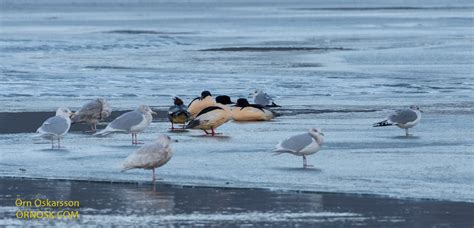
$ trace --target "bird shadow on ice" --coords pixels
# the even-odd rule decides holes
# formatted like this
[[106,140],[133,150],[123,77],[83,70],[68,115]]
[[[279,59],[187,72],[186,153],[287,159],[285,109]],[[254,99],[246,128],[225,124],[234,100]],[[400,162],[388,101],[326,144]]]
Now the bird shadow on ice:
[[296,172],[311,172],[318,173],[322,172],[322,170],[316,167],[310,167],[306,168],[300,167],[276,167],[272,169],[281,171]]
[[182,133],[186,133],[190,131],[186,129],[173,129],[175,130],[168,129],[168,131],[166,132],[171,133],[175,133],[179,134]]
[[214,136],[208,135],[202,134],[204,135],[193,135],[189,137],[203,138],[207,138],[221,140],[229,140],[231,137],[227,135],[218,134]]
[[406,136],[400,136],[402,135],[398,136],[389,137],[387,138],[396,139],[400,139],[413,140],[420,139],[420,137],[418,136],[412,136],[414,135]]
[[135,148],[133,149],[139,148],[143,145],[145,144],[139,144],[137,145],[107,145],[104,147],[115,148],[120,149],[124,149]]
[[46,149],[40,149],[39,151],[45,152],[49,152],[64,153],[69,153],[70,151],[68,149],[64,148],[50,148]]

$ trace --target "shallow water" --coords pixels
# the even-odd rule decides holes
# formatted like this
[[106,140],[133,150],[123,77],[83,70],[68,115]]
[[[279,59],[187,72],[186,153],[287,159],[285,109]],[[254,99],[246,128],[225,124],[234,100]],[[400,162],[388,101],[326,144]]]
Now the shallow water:
[[[310,2],[270,3],[265,1],[256,3],[217,2],[207,1],[197,3],[177,2],[140,4],[94,1],[73,4],[52,0],[42,4],[0,0],[0,102],[3,112],[54,111],[60,105],[76,109],[87,100],[100,96],[108,97],[115,110],[130,110],[143,102],[163,111],[171,102],[171,96],[178,95],[189,101],[206,88],[215,94],[227,94],[234,98],[246,96],[256,88],[267,90],[283,108],[276,111],[283,115],[270,123],[229,123],[219,129],[226,137],[211,138],[199,136],[201,132],[168,133],[180,141],[174,145],[175,157],[157,173],[168,183],[191,185],[249,187],[318,191],[382,194],[397,197],[429,198],[474,202],[473,116],[473,5],[470,1],[360,2],[356,5],[339,2],[317,4]],[[0,135],[0,176],[10,176],[139,182],[150,180],[150,173],[138,170],[119,174],[121,161],[137,147],[129,146],[130,136],[121,134],[99,138],[73,131],[64,139],[65,150],[49,150],[49,143],[35,137],[32,132]],[[281,139],[306,130],[311,126],[319,126],[325,131],[327,139],[322,151],[308,159],[317,168],[310,170],[301,170],[301,158],[288,155],[272,156],[270,151]],[[390,109],[405,107],[416,103],[426,110],[421,124],[412,130],[416,137],[404,138],[402,130],[394,128],[372,129],[371,124],[384,118]],[[169,127],[167,123],[157,121],[139,138],[148,143]]]
[[[380,197],[343,194],[299,193],[261,190],[257,189],[207,188],[194,187],[190,188],[165,185],[160,184],[154,188],[150,185],[141,185],[118,183],[103,183],[83,181],[68,181],[13,179],[2,178],[0,184],[0,220],[0,224],[9,226],[20,225],[55,225],[59,226],[88,225],[126,226],[139,224],[144,225],[175,226],[236,227],[249,226],[266,227],[321,226],[325,227],[372,226],[411,226],[415,225],[427,227],[440,226],[465,227],[472,226],[473,203],[420,200],[402,200]],[[57,211],[61,209],[79,213],[79,219],[16,219],[15,214],[19,211],[45,211],[43,207],[15,207],[15,200],[32,201],[39,198],[52,200],[71,200],[79,202],[80,207],[62,208],[51,208],[50,211]]]

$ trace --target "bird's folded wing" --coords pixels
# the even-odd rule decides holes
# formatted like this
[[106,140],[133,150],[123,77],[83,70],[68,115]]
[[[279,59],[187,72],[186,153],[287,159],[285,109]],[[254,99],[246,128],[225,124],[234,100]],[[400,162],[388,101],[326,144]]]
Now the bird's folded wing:
[[63,117],[59,116],[56,116],[48,118],[38,130],[38,132],[45,133],[58,134],[62,134],[66,132],[68,130],[69,126],[67,120]]
[[144,116],[141,112],[137,111],[132,111],[123,114],[112,121],[109,125],[111,128],[119,130],[130,130],[130,128],[139,124],[144,120]]
[[388,117],[388,120],[394,123],[401,124],[406,124],[406,123],[415,121],[417,119],[417,115],[416,112],[410,109],[407,109],[403,110],[398,110],[393,114]]
[[305,134],[296,135],[284,140],[280,142],[279,146],[281,150],[285,150],[295,152],[301,151],[304,148],[312,143],[313,143],[313,138],[309,133],[305,133]]

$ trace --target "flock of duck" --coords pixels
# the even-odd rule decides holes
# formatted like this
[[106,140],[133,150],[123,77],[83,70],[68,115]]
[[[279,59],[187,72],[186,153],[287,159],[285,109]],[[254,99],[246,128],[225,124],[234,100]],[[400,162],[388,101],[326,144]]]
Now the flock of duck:
[[[214,99],[209,91],[203,91],[200,96],[195,98],[186,106],[180,98],[174,97],[174,104],[168,109],[168,117],[171,124],[171,131],[178,131],[184,129],[200,129],[207,135],[212,137],[216,135],[216,129],[230,120],[239,121],[269,121],[275,117],[275,113],[271,108],[278,107],[270,96],[261,90],[256,90],[252,95],[254,99],[254,104],[250,104],[246,98],[240,98],[234,103],[228,95],[218,96]],[[90,124],[93,135],[102,136],[117,132],[131,133],[133,145],[141,144],[137,135],[148,127],[152,121],[155,112],[148,106],[140,105],[136,110],[124,113],[109,123],[104,130],[97,131],[96,125],[111,115],[112,111],[110,104],[103,98],[98,98],[87,103],[79,110],[73,113],[68,108],[58,107],[55,116],[49,118],[38,128],[37,133],[42,137],[51,141],[51,146],[55,149],[55,143],[57,139],[57,148],[61,147],[60,141],[69,131],[71,124],[83,122]],[[136,168],[153,170],[153,181],[155,181],[155,169],[167,163],[171,158],[173,154],[171,147],[171,138],[166,135],[160,135],[154,142],[144,145],[127,157],[123,164],[123,171]],[[292,136],[279,142],[274,150],[275,154],[288,153],[303,157],[303,168],[311,167],[307,162],[306,157],[319,151],[324,141],[324,134],[320,129],[312,128],[305,133]],[[421,109],[417,106],[411,106],[407,109],[397,110],[384,120],[373,125],[375,127],[391,126],[395,125],[405,130],[406,136],[410,135],[408,129],[418,124],[421,118]],[[175,124],[182,125],[176,129]]]

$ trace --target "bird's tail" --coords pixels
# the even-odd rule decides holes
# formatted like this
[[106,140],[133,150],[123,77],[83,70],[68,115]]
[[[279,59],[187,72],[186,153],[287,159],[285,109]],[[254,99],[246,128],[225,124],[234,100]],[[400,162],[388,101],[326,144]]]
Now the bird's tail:
[[32,136],[34,138],[39,138],[43,136],[43,134],[41,132],[37,131],[35,132],[37,133]]
[[391,123],[387,121],[389,120],[386,120],[373,124],[373,127],[381,127],[394,125]]
[[291,153],[291,151],[286,150],[278,146],[276,146],[278,147],[272,150],[273,154],[273,156],[282,154],[287,153]]
[[200,123],[200,121],[195,119],[193,120],[191,120],[185,127],[186,129],[190,129],[195,127],[199,125]]
[[134,168],[130,167],[124,165],[121,170],[120,172],[127,172],[125,171],[129,170]]
[[275,104],[277,103],[272,102],[272,104],[268,107],[280,107],[282,106]]
[[106,128],[93,134],[95,136],[105,136],[113,132],[114,131],[111,131],[107,126]]

